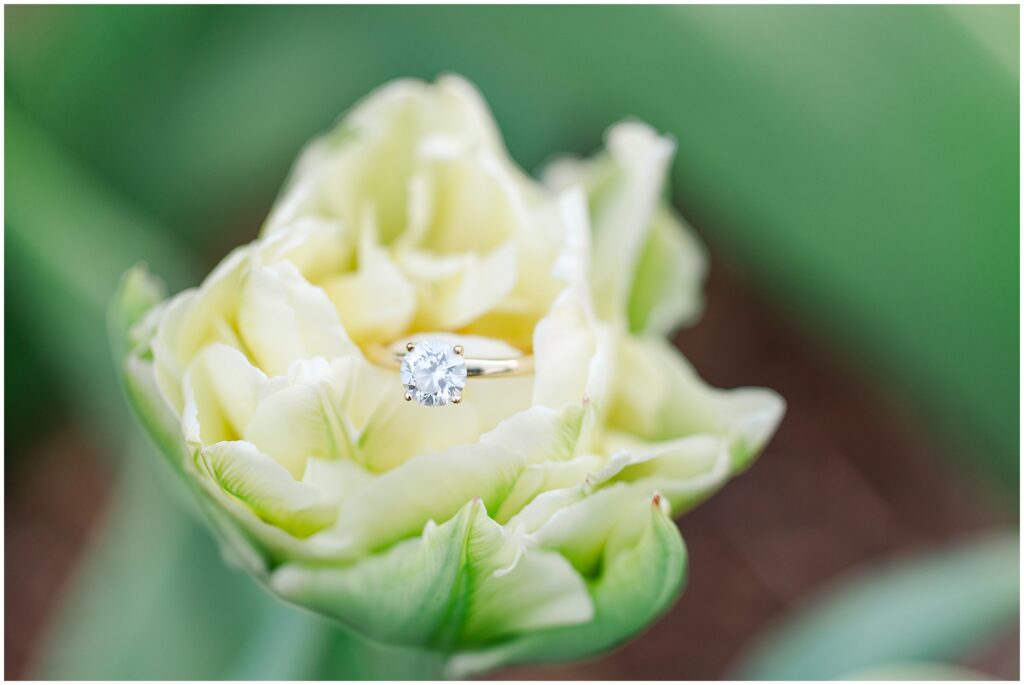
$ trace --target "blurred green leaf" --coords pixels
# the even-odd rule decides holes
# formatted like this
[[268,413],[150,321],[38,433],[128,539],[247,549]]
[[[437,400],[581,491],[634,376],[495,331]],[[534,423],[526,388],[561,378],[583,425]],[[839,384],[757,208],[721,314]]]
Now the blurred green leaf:
[[886,664],[859,670],[843,675],[841,680],[874,681],[957,681],[990,680],[991,676],[969,669],[945,664],[921,662]]
[[[44,357],[38,353],[24,320],[10,268],[4,272],[5,296],[4,357],[6,361],[4,387],[5,411],[5,430],[4,443],[6,448],[5,471],[9,473],[12,467],[17,467],[30,452],[27,448],[32,441],[48,435],[54,422],[65,420],[68,414],[67,401],[59,391],[60,386],[54,377],[54,370]],[[37,420],[45,415],[46,421]]]
[[922,661],[956,661],[1000,631],[1010,628],[1019,608],[1019,532],[1009,531],[961,544],[938,553],[868,569],[825,588],[794,614],[768,630],[742,660],[736,677],[757,680],[830,680],[886,664]]
[[[81,415],[115,443],[123,436],[129,417],[121,397],[110,356],[106,327],[106,308],[122,273],[135,262],[147,259],[160,263],[162,275],[178,288],[196,279],[192,259],[177,246],[176,242],[139,213],[126,208],[116,196],[92,178],[87,170],[66,155],[10,101],[5,105],[5,199],[6,299],[14,301],[23,329],[32,341],[34,354],[44,362],[61,388],[74,401]],[[5,385],[5,391],[20,392],[24,389]]]

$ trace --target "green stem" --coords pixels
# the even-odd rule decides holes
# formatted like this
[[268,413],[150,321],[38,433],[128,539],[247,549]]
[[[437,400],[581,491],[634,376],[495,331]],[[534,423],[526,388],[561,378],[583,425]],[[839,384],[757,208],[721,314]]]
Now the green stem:
[[328,620],[303,610],[275,601],[267,609],[227,676],[230,680],[293,680],[297,679],[354,680],[440,680],[446,658],[438,653],[417,649],[392,647],[368,641]]

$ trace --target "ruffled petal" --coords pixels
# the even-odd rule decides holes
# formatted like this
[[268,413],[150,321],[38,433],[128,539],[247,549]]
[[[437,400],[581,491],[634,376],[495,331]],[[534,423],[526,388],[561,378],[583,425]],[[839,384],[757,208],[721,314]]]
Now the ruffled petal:
[[535,405],[555,407],[584,400],[602,407],[610,378],[611,329],[597,321],[590,284],[589,253],[589,231],[583,196],[578,192],[568,192],[562,196],[561,203],[567,227],[566,243],[553,268],[554,272],[566,285],[549,312],[536,326],[533,343],[535,370],[533,401]]
[[646,442],[621,433],[614,433],[604,439],[605,448],[617,456],[607,470],[596,477],[603,480],[634,483],[661,494],[670,504],[673,515],[678,516],[703,501],[724,485],[732,473],[731,441],[728,437],[700,434],[664,442]]
[[607,420],[612,429],[650,441],[659,442],[697,434],[719,435],[729,439],[734,471],[744,468],[765,445],[780,421],[785,407],[784,400],[774,391],[763,388],[716,389],[705,384],[677,350],[661,338],[642,339],[623,336],[618,340],[613,387]]
[[255,264],[268,265],[283,261],[290,261],[308,282],[318,284],[336,274],[346,272],[351,269],[356,250],[356,233],[352,226],[348,226],[339,221],[312,216],[297,219],[288,231],[272,235],[254,243],[253,260]]
[[306,537],[332,524],[337,516],[337,510],[333,503],[322,497],[319,490],[296,480],[279,464],[249,443],[241,441],[230,441],[204,447],[199,451],[197,462],[225,493],[244,503],[261,519],[297,537]]
[[413,325],[417,330],[457,330],[481,316],[501,302],[516,283],[516,245],[512,240],[503,243],[488,252],[480,254],[469,252],[453,255],[438,255],[420,250],[404,252],[399,258],[399,264],[406,278],[415,283],[419,297],[417,313]]
[[694,322],[702,312],[704,302],[702,288],[708,268],[706,252],[694,233],[667,204],[663,203],[655,211],[650,231],[638,260],[628,304],[629,331],[638,335],[666,336],[679,327]]
[[173,467],[175,472],[180,474],[188,452],[182,436],[181,421],[174,408],[160,389],[150,345],[168,303],[160,301],[164,295],[164,285],[148,273],[144,266],[137,266],[124,275],[113,298],[108,318],[111,337],[121,377],[130,406],[163,455]]
[[248,271],[238,309],[238,327],[241,339],[258,366],[271,376],[286,374],[292,362],[298,359],[320,356],[328,359],[360,354],[344,332],[333,305],[322,290],[310,284],[290,262],[279,262],[271,265],[257,266]]
[[552,489],[568,487],[582,481],[588,473],[599,468],[603,460],[595,455],[577,455],[586,441],[592,426],[593,412],[588,402],[576,404],[567,404],[558,410],[537,406],[506,419],[493,430],[480,438],[482,444],[498,446],[521,455],[526,459],[527,466],[519,475],[510,491],[495,511],[495,519],[504,524],[539,494]]
[[337,525],[325,534],[324,544],[333,547],[338,558],[350,558],[359,554],[382,549],[406,537],[417,534],[429,520],[444,521],[452,517],[469,499],[480,498],[488,507],[497,508],[507,494],[527,462],[523,456],[495,446],[474,444],[466,444],[412,458],[400,466],[380,475],[353,493],[342,503]]
[[242,284],[254,248],[251,244],[233,250],[206,278],[200,287],[183,291],[171,299],[164,309],[150,343],[159,387],[171,405],[180,413],[184,405],[181,383],[185,370],[199,350],[211,343],[220,342],[236,348],[242,348],[234,325]]
[[624,319],[638,260],[652,222],[675,146],[669,139],[660,137],[649,127],[638,122],[625,122],[613,126],[606,135],[607,155],[590,162],[564,160],[552,166],[546,174],[549,183],[558,189],[580,184],[587,190],[593,224],[594,242],[593,271],[595,299],[601,319],[616,321]]
[[410,79],[395,81],[371,93],[346,114],[335,129],[311,142],[300,156],[263,229],[264,235],[290,230],[298,219],[311,216],[326,216],[353,227],[368,210],[377,216],[381,240],[387,245],[405,230],[409,214],[408,187],[418,161],[418,144],[424,137],[451,135],[471,146],[502,150],[501,138],[485,104],[472,86],[458,76],[444,76],[433,85]]
[[196,445],[207,444],[237,439],[242,435],[255,410],[259,391],[267,382],[266,376],[251,364],[239,350],[222,343],[214,343],[202,349],[188,367],[183,380],[185,404],[182,414],[182,430],[187,440]]
[[583,622],[592,617],[592,605],[581,577],[562,559],[551,552],[523,550],[521,538],[511,535],[488,518],[481,500],[472,500],[441,526],[429,521],[419,536],[399,543],[350,565],[325,568],[288,563],[272,576],[272,587],[287,599],[318,610],[371,638],[399,645],[425,646],[446,652],[464,644],[481,644],[517,632]]
[[330,363],[322,358],[295,361],[286,378],[277,379],[261,393],[261,398],[244,427],[243,437],[283,466],[296,478],[302,477],[308,458],[360,460],[357,446],[358,434],[345,412],[354,388],[354,358],[343,358]]
[[[585,623],[533,631],[487,648],[461,651],[449,661],[446,675],[455,678],[464,678],[502,665],[521,662],[562,661],[583,658],[609,649],[629,638],[660,615],[677,597],[684,579],[686,556],[682,539],[661,498],[623,484],[617,487],[615,497],[622,498],[612,513],[607,510],[608,501],[582,502],[576,506],[586,510],[583,516],[569,511],[551,521],[544,532],[531,536],[541,549],[555,551],[569,559],[588,580],[588,590],[594,606],[594,617]],[[578,555],[574,529],[579,524],[595,549],[581,559],[586,562],[582,568],[573,558]],[[599,559],[599,564],[591,565],[590,558]]]
[[542,406],[536,406],[514,415],[503,421],[495,428],[479,438],[482,444],[499,446],[512,452],[521,454],[532,464],[567,460],[575,456],[583,434],[589,411],[588,405],[581,402],[567,404],[557,410]]
[[495,519],[503,524],[507,523],[531,503],[550,492],[560,492],[585,481],[589,475],[600,469],[604,461],[602,457],[591,454],[584,454],[562,462],[554,462],[539,464],[532,464],[523,471],[510,492],[495,515]]
[[362,233],[359,246],[358,268],[353,272],[336,275],[325,280],[322,284],[323,289],[336,308],[339,317],[348,335],[359,344],[392,340],[408,328],[416,311],[416,290],[393,262],[388,252],[375,243],[371,231]]

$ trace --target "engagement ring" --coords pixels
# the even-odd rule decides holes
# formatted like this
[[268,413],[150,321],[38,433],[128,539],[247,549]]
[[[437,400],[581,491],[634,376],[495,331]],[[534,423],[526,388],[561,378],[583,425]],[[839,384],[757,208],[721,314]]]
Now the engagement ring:
[[370,349],[370,357],[377,363],[399,369],[400,380],[405,389],[404,397],[408,401],[414,400],[426,406],[441,406],[460,403],[467,378],[517,375],[528,372],[532,367],[532,357],[526,356],[499,358],[478,358],[466,355],[463,346],[435,339],[426,339],[404,343],[395,343],[389,347],[377,346]]

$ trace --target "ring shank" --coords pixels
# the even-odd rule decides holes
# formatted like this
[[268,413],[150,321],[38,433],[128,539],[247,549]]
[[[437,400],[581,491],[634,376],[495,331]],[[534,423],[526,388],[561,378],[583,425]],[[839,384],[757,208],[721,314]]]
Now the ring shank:
[[467,377],[482,377],[502,375],[518,375],[532,370],[532,357],[528,356],[515,359],[489,359],[465,358]]

